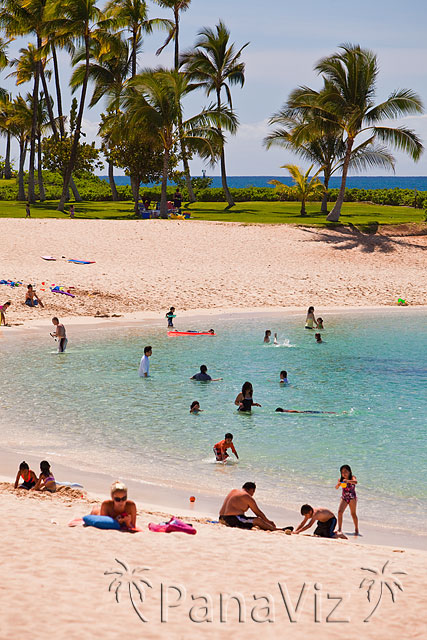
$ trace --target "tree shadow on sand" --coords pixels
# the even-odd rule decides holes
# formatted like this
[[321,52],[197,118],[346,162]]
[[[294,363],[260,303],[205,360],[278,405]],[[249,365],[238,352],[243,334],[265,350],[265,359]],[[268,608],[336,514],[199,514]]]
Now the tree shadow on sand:
[[360,230],[351,223],[347,223],[349,225],[322,232],[312,228],[302,228],[300,229],[315,236],[313,239],[333,245],[333,248],[337,250],[350,250],[358,247],[362,252],[371,253],[378,251],[384,253],[390,253],[401,247],[406,247],[426,249],[425,245],[421,245],[408,242],[401,236],[392,237],[379,232],[379,227],[378,223],[372,223],[369,227],[369,231],[366,233]]

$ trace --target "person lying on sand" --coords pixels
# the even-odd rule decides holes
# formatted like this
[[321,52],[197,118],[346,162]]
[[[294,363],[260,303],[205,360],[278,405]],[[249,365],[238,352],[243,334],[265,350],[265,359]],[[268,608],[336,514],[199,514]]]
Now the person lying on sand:
[[336,538],[349,539],[343,534],[335,531],[337,520],[333,512],[325,508],[314,508],[307,504],[304,504],[301,508],[301,514],[305,517],[293,533],[298,534],[309,529],[316,521],[318,523],[313,535],[315,536],[327,538]]
[[[250,529],[257,527],[263,530],[271,531],[282,530],[277,528],[275,523],[267,518],[265,514],[261,511],[253,497],[256,489],[256,484],[252,482],[246,482],[241,489],[233,489],[226,497],[220,511],[219,518],[220,522],[230,527],[244,529]],[[252,510],[256,517],[249,517],[244,514],[248,509]],[[286,527],[284,530],[292,531],[293,527]]]
[[32,285],[31,284],[27,286],[26,298],[25,299],[25,304],[30,307],[34,307],[40,305],[41,309],[44,306],[40,298],[39,298]]
[[136,506],[134,502],[127,499],[127,487],[122,483],[116,480],[111,487],[111,500],[107,500],[102,503],[100,507],[94,507],[91,512],[92,515],[108,516],[118,521],[123,529],[135,529],[136,525]]
[[51,471],[49,463],[45,460],[40,462],[40,467],[41,473],[33,489],[40,491],[48,491],[52,493],[56,492],[56,482],[54,477]]

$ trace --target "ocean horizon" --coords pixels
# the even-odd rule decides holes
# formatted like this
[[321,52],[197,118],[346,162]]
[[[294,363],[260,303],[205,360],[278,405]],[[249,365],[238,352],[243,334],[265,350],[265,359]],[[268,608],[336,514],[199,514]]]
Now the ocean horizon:
[[[347,188],[376,189],[392,189],[396,188],[417,190],[418,191],[427,191],[427,176],[351,176],[347,178]],[[229,188],[266,187],[274,188],[268,182],[274,179],[278,180],[289,186],[293,184],[292,178],[285,176],[227,176]],[[129,185],[130,181],[129,176],[115,176],[116,185]],[[341,176],[335,176],[331,178],[329,188],[339,188],[341,183]],[[206,176],[212,179],[212,188],[221,188],[221,176]],[[99,175],[101,179],[108,181],[108,176],[104,175]],[[141,185],[145,187],[153,187],[154,183],[150,183]],[[173,182],[169,181],[168,184],[173,187]]]

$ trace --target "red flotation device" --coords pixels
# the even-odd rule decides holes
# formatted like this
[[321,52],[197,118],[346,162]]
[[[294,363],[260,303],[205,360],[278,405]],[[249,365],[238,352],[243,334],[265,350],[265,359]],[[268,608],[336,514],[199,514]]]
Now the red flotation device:
[[175,331],[168,331],[167,334],[169,336],[216,336],[216,333],[209,332],[193,331],[179,331],[173,330]]

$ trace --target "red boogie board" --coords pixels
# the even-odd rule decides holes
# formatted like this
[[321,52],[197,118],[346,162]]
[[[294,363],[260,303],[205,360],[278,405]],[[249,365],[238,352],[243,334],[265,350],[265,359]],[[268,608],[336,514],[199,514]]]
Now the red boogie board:
[[169,336],[216,336],[216,334],[214,333],[209,332],[189,331],[185,332],[181,331],[168,331],[167,334]]

